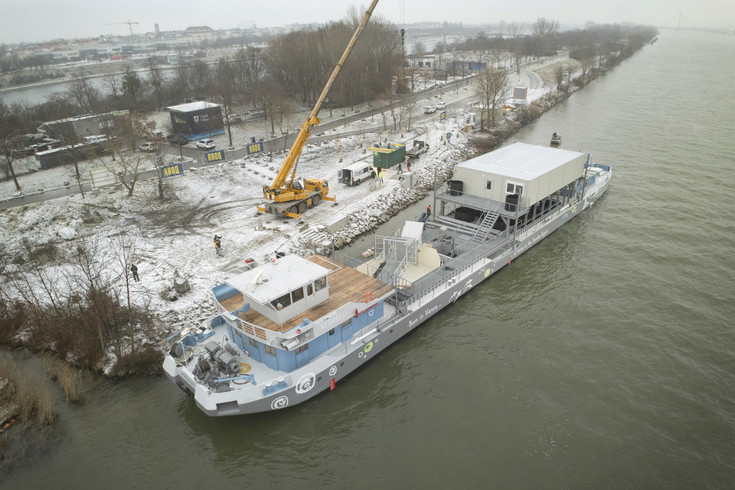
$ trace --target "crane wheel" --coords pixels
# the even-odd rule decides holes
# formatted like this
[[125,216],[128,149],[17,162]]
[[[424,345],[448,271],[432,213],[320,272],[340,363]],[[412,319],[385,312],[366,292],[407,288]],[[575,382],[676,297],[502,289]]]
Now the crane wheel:
[[307,207],[307,204],[304,200],[297,205],[298,210],[298,214],[302,214],[306,211]]
[[312,199],[312,207],[316,207],[321,201],[321,196],[319,195],[315,195]]

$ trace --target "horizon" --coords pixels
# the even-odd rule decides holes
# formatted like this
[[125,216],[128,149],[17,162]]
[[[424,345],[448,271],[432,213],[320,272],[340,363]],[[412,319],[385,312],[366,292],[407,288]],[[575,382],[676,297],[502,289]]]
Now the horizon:
[[[66,40],[129,36],[131,26],[134,36],[154,32],[156,23],[162,32],[182,31],[191,26],[208,26],[215,30],[252,26],[260,28],[274,28],[297,24],[322,24],[343,19],[352,8],[365,9],[366,3],[347,3],[340,0],[319,0],[318,5],[294,0],[284,0],[272,4],[235,2],[231,0],[221,0],[216,10],[203,11],[199,6],[177,4],[170,0],[164,0],[153,5],[132,0],[110,13],[108,6],[81,0],[60,3],[41,0],[41,5],[10,0],[3,4],[4,15],[0,19],[0,44],[39,43]],[[467,0],[449,9],[425,5],[419,0],[384,0],[376,6],[374,15],[398,25],[407,25],[425,22],[445,22],[478,25],[517,22],[529,24],[542,17],[559,21],[560,29],[565,31],[592,22],[598,24],[620,24],[627,23],[660,27],[680,27],[688,29],[730,29],[735,23],[730,9],[716,1],[675,0],[664,5],[655,0],[624,0],[608,5],[593,5],[581,0],[568,0],[561,6],[535,0],[523,0],[494,9],[479,0]]]

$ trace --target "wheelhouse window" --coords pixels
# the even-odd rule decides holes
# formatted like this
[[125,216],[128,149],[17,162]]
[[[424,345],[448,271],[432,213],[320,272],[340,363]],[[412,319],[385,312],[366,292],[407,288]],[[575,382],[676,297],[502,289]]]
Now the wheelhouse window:
[[292,296],[292,299],[294,303],[304,298],[304,292],[303,288],[299,288],[291,292]]
[[492,187],[492,183],[491,181],[487,181],[486,184],[486,189],[490,190]]
[[291,303],[291,297],[290,293],[288,293],[277,299],[272,301],[271,304],[275,309],[280,310],[290,305]]
[[275,356],[276,354],[275,347],[267,345],[264,345],[264,349],[265,353]]
[[323,277],[318,279],[314,282],[315,288],[315,290],[318,291],[325,288],[327,285],[327,281],[326,277]]
[[306,286],[307,295],[312,295],[314,291],[313,285],[311,284],[310,284]]

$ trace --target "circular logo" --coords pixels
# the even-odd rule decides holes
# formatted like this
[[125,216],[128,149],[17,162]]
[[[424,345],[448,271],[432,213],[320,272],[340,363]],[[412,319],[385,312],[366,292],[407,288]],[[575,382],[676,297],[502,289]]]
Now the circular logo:
[[364,351],[366,354],[370,352],[371,351],[373,346],[373,342],[371,341],[365,346]]
[[329,376],[334,376],[337,372],[337,366],[332,366],[329,370]]
[[287,407],[289,402],[288,397],[284,396],[282,396],[273,400],[271,404],[271,408],[274,410],[281,409]]
[[299,379],[295,388],[296,393],[301,394],[305,393],[309,391],[314,387],[315,383],[315,373],[307,373]]

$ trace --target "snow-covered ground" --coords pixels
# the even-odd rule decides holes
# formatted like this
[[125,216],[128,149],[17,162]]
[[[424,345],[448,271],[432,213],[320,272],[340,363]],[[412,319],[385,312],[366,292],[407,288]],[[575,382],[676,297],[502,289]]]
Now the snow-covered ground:
[[[72,249],[75,242],[86,238],[95,240],[99,246],[112,248],[116,236],[135,237],[133,262],[137,265],[141,281],[133,284],[135,301],[151,307],[161,318],[162,335],[202,319],[213,312],[208,292],[251,257],[261,263],[277,250],[302,253],[306,235],[324,237],[323,228],[346,222],[354,228],[357,217],[379,213],[412,191],[403,188],[394,168],[385,172],[384,185],[375,189],[368,182],[353,188],[337,182],[337,171],[353,161],[372,159],[372,154],[362,142],[411,142],[416,135],[430,143],[430,151],[413,164],[413,170],[422,181],[433,179],[435,165],[445,171],[460,162],[466,153],[467,134],[459,130],[453,111],[445,122],[439,122],[437,113],[413,125],[412,131],[365,134],[363,138],[352,136],[306,145],[299,163],[298,176],[329,179],[332,194],[337,195],[337,204],[326,202],[304,213],[301,221],[258,214],[255,205],[263,202],[262,187],[270,182],[283,162],[285,154],[253,157],[190,169],[184,176],[166,180],[166,200],[159,201],[156,178],[139,182],[131,198],[123,188],[109,188],[38,203],[0,211],[0,239],[10,256],[23,253],[23,240],[34,245],[54,244],[61,249]],[[62,187],[66,181],[75,184],[73,166],[19,175],[24,192]],[[529,86],[529,98],[534,100],[550,90],[548,83],[533,88],[533,74],[524,70],[520,75],[512,75],[511,86]],[[270,128],[249,123],[244,132],[233,126],[234,146],[242,148],[255,131],[268,132]],[[192,290],[171,302],[166,293],[178,276],[188,279]],[[471,86],[444,92],[441,99],[451,104],[471,96],[475,87]],[[10,198],[16,189],[11,181],[0,182],[0,199]],[[223,236],[224,257],[217,257],[213,244],[214,234]],[[90,169],[102,166],[99,161],[81,163],[80,169],[86,180]],[[227,134],[216,137],[218,148],[227,148]],[[292,117],[298,127],[307,115],[305,111]],[[161,127],[167,120],[167,113],[154,115]],[[451,145],[445,145],[442,135],[452,131]],[[61,237],[73,229],[77,238]]]

